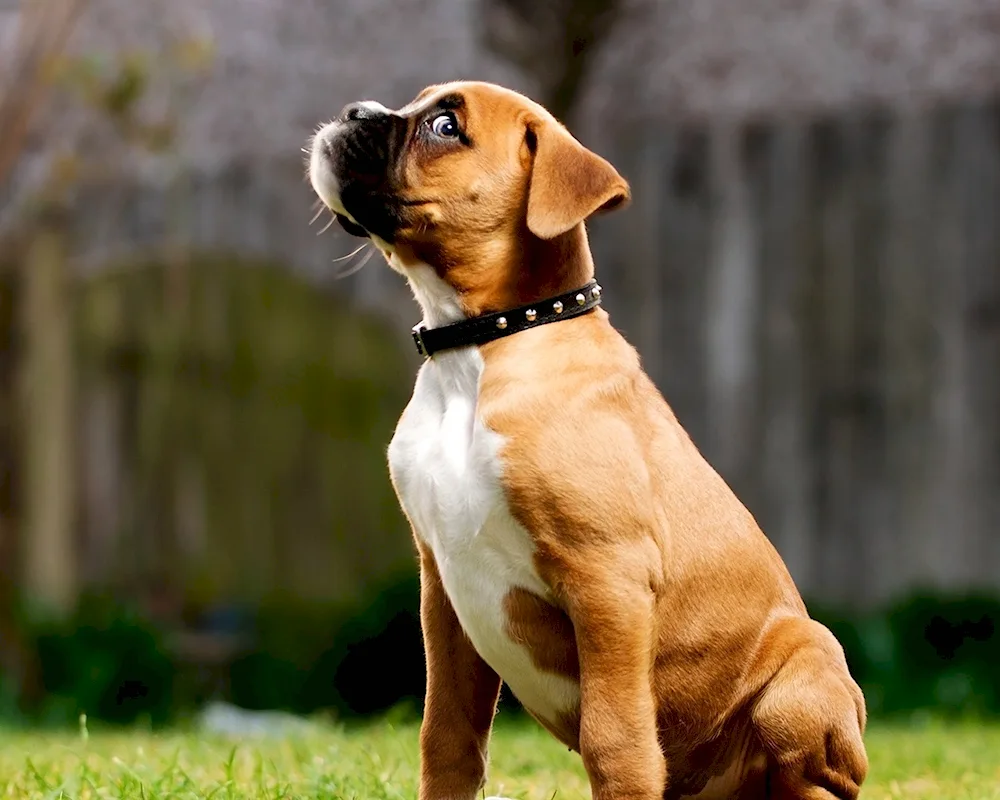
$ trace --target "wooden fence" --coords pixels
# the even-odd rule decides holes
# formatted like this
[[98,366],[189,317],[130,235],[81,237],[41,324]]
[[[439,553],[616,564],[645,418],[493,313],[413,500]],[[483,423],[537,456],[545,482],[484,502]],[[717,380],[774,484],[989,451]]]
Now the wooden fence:
[[[649,371],[703,450],[750,507],[786,559],[804,594],[827,602],[869,605],[922,585],[1000,587],[1000,104],[989,103],[909,113],[858,113],[823,119],[740,123],[717,122],[671,128],[635,127],[605,153],[632,181],[636,201],[630,210],[594,222],[592,236],[608,311],[641,353]],[[280,262],[362,307],[383,312],[403,345],[417,311],[397,276],[375,262],[355,277],[334,283],[332,258],[349,250],[346,238],[316,239],[307,225],[311,197],[295,153],[288,160],[186,178],[182,200],[148,187],[103,189],[75,208],[81,281],[99,280],[93,269],[112,254],[142,253],[165,243]],[[95,570],[106,561],[85,543],[106,541],[98,529],[144,501],[128,495],[135,477],[122,473],[110,484],[91,471],[103,460],[128,473],[138,456],[133,451],[114,458],[89,449],[109,446],[95,431],[123,427],[105,416],[121,405],[100,398],[124,396],[109,383],[127,378],[84,365],[79,417],[95,428],[78,436],[86,526],[81,562]],[[247,525],[277,548],[289,527],[309,525],[292,499],[288,517],[266,519],[247,509]],[[130,513],[131,524],[114,535],[122,548],[150,540],[148,526],[164,526],[164,515]],[[356,510],[327,508],[321,524],[339,528],[332,546],[348,554],[356,546],[335,519]],[[245,398],[224,397],[213,389],[211,414],[236,417]],[[401,406],[413,374],[404,369],[394,371]],[[322,462],[335,474],[336,441],[327,439]],[[302,448],[310,446],[304,427],[288,418]],[[315,561],[315,551],[305,545],[287,557]],[[312,462],[282,448],[282,458],[301,467]],[[383,523],[375,517],[351,527],[371,532]],[[158,538],[205,526],[190,520]],[[123,436],[116,447],[139,448],[137,436]],[[168,440],[179,464],[181,437]],[[395,531],[400,520],[391,514],[383,519]],[[307,361],[317,356],[310,347],[299,355]],[[385,499],[387,483],[370,494]],[[238,548],[239,536],[221,548]]]
[[752,509],[808,595],[833,602],[869,604],[919,586],[1000,588],[1000,106],[995,103],[909,114],[864,113],[823,120],[712,126],[645,135],[609,153],[633,181],[636,201],[632,214],[598,224],[593,237],[612,317],[638,346],[650,371],[702,449]]

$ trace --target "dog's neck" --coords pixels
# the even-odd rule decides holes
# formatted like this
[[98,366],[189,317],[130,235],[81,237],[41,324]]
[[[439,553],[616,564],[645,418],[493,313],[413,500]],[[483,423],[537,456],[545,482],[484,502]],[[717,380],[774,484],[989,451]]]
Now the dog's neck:
[[531,236],[518,265],[507,273],[510,278],[504,297],[491,298],[496,308],[486,307],[479,311],[497,311],[538,301],[576,289],[593,279],[595,270],[585,226],[581,223],[567,233],[552,240],[542,240]]
[[434,268],[426,264],[420,263],[408,265],[404,271],[411,289],[423,313],[422,323],[428,328],[441,327],[467,318],[467,314],[461,303],[459,295],[455,288],[445,281]]
[[446,276],[429,264],[404,261],[397,253],[389,256],[392,266],[407,277],[411,289],[423,312],[423,324],[430,329],[471,317],[525,305],[567,292],[586,284],[594,275],[594,265],[585,229],[582,224],[553,240],[543,240],[531,237],[515,252],[506,251],[499,255],[494,264],[459,264],[450,266]]

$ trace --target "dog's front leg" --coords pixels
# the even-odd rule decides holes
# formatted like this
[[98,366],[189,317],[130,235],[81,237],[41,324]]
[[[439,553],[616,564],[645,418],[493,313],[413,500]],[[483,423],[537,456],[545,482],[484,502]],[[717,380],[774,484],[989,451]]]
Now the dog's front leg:
[[498,676],[475,651],[462,629],[444,589],[433,555],[426,546],[420,545],[421,582],[421,620],[427,663],[427,683],[424,713],[420,734],[421,765],[419,800],[473,800],[484,784],[487,760],[487,748],[501,682]]
[[574,625],[580,665],[581,697],[580,752],[590,780],[593,800],[661,800],[665,789],[667,766],[658,741],[654,695],[651,683],[651,655],[653,648],[654,599],[649,584],[638,575],[621,574],[628,570],[612,571],[602,576],[592,565],[607,563],[607,554],[598,554],[581,561],[582,571],[578,578],[566,583],[568,611]]

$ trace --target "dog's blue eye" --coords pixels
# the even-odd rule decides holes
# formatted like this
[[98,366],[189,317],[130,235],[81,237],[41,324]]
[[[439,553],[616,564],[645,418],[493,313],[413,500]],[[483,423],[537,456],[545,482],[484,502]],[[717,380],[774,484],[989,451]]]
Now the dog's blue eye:
[[457,124],[454,118],[451,114],[443,114],[433,119],[431,123],[431,129],[435,135],[444,138],[452,138],[457,137],[459,133]]

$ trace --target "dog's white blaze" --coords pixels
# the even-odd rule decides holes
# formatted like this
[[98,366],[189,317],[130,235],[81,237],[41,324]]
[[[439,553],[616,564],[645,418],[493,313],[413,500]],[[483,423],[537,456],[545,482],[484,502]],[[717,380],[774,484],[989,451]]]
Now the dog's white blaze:
[[[461,624],[477,652],[497,672],[525,707],[552,723],[579,706],[579,688],[575,681],[536,668],[527,650],[510,639],[505,630],[504,597],[516,586],[546,597],[549,591],[534,569],[532,543],[528,532],[511,516],[500,482],[502,437],[486,428],[477,415],[477,401],[483,361],[476,348],[463,348],[439,353],[420,368],[412,397],[399,422],[388,452],[390,469],[403,506],[419,537],[432,549],[445,588]],[[455,294],[429,267],[405,267],[428,326],[454,321],[462,313]]]
[[385,114],[389,114],[393,113],[392,110],[377,101],[369,100],[360,101],[359,105],[363,106],[371,111],[378,112]]

